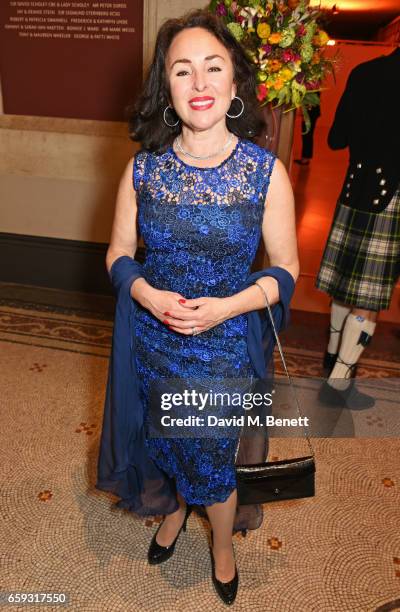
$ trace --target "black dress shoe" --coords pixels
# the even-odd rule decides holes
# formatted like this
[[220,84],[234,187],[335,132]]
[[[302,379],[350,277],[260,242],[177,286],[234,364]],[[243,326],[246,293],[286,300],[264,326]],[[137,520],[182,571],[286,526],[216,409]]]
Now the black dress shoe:
[[238,587],[238,571],[235,563],[235,574],[233,579],[228,582],[223,582],[217,579],[215,573],[215,563],[212,548],[210,545],[210,552],[212,568],[212,580],[217,593],[223,602],[228,605],[232,605],[236,598]]
[[352,410],[362,410],[370,408],[375,405],[375,399],[372,397],[359,391],[355,385],[354,379],[349,379],[350,383],[347,388],[343,390],[337,389],[332,386],[326,381],[324,382],[319,391],[318,396],[319,401],[328,406],[346,408]]
[[339,353],[329,353],[326,349],[323,359],[323,368],[326,372],[329,375],[333,369],[334,365],[335,365],[338,354]]
[[169,559],[172,555],[174,551],[176,543],[180,534],[182,530],[186,532],[186,526],[188,518],[192,510],[191,506],[187,505],[186,508],[185,518],[181,527],[179,530],[175,539],[170,545],[166,546],[162,546],[156,542],[156,537],[163,523],[160,524],[158,528],[151,541],[150,546],[148,552],[148,562],[152,565],[159,564]]

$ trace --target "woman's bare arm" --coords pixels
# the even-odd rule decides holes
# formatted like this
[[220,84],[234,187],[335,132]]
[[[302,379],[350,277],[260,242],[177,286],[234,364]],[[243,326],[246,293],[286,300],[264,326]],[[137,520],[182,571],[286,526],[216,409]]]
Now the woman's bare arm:
[[[263,239],[271,266],[278,266],[285,269],[297,280],[299,273],[299,266],[297,246],[294,198],[292,186],[284,164],[277,157],[275,161],[266,198],[262,228]],[[265,307],[265,298],[259,288],[255,286],[251,286],[240,292],[227,298],[233,316]],[[257,282],[262,285],[266,292],[270,303],[273,304],[279,301],[279,290],[277,281],[273,278],[268,276],[260,278]]]
[[133,187],[133,158],[131,158],[126,166],[119,183],[117,195],[113,222],[109,247],[106,254],[106,266],[109,273],[114,261],[120,256],[125,255],[133,258],[137,249],[137,237],[136,226],[137,212],[136,193]]
[[[124,254],[134,259],[137,249],[137,200],[133,182],[133,157],[128,163],[121,177],[118,189],[110,242],[106,255],[106,266],[109,273],[115,260]],[[176,305],[176,301],[183,297],[180,293],[160,290],[149,284],[144,277],[138,277],[133,282],[130,289],[131,296],[161,320],[165,319],[164,311]]]
[[[114,261],[121,256],[125,255],[134,258],[137,248],[137,203],[136,192],[133,185],[133,156],[129,161],[121,177],[117,193],[115,210],[111,234],[110,243],[106,255],[106,266],[109,273]],[[135,280],[131,288],[131,295],[137,299],[142,303],[144,297],[147,291],[153,289],[143,277]]]
[[285,269],[297,280],[299,273],[299,264],[297,246],[295,211],[295,204],[293,191],[289,176],[283,163],[277,158],[274,165],[267,194],[262,229],[263,239],[269,258],[271,266],[279,266]]

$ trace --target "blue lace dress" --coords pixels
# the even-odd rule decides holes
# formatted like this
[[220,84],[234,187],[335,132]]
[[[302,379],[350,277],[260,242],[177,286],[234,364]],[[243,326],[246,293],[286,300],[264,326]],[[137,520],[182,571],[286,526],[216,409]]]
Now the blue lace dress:
[[[162,155],[142,150],[135,154],[133,179],[137,197],[139,230],[145,243],[146,253],[144,268],[146,280],[155,288],[179,292],[188,299],[208,296],[223,297],[235,294],[248,275],[260,240],[265,199],[275,158],[273,153],[245,139],[239,139],[230,156],[217,166],[206,168],[196,167],[180,160],[171,147]],[[135,359],[146,420],[151,383],[163,378],[231,379],[252,380],[254,371],[247,352],[247,320],[245,314],[234,317],[198,335],[184,335],[169,329],[146,309],[138,305],[135,317]],[[208,505],[226,500],[236,486],[234,462],[237,443],[236,437],[202,437],[181,438],[146,438],[150,454],[160,468],[175,479],[177,490],[189,504]]]

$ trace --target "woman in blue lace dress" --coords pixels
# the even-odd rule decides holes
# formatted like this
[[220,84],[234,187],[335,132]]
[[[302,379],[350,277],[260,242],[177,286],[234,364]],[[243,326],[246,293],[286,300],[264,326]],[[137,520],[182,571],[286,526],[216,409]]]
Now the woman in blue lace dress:
[[[140,96],[131,110],[130,125],[132,138],[141,142],[142,147],[128,163],[120,184],[110,245],[107,254],[108,271],[119,256],[135,254],[137,247],[137,225],[146,247],[144,275],[132,282],[131,295],[137,305],[135,312],[135,359],[146,423],[153,419],[149,409],[152,386],[161,380],[175,379],[226,382],[243,390],[251,384],[255,373],[247,349],[246,313],[265,306],[265,290],[271,304],[279,302],[278,282],[272,277],[262,277],[255,286],[239,291],[249,272],[262,236],[272,265],[284,268],[297,280],[298,268],[292,188],[284,166],[273,153],[254,143],[263,126],[256,96],[256,83],[253,66],[238,43],[217,17],[199,9],[180,19],[167,21],[159,31],[155,54]],[[238,577],[232,546],[232,530],[237,503],[235,469],[236,436],[147,437],[146,442],[151,458],[176,484],[178,510],[166,515],[151,542],[148,557],[150,563],[161,563],[172,555],[178,537],[187,520],[192,505],[204,505],[212,528],[213,583],[224,603],[232,603],[237,593]],[[241,408],[236,407],[231,415],[240,413]]]

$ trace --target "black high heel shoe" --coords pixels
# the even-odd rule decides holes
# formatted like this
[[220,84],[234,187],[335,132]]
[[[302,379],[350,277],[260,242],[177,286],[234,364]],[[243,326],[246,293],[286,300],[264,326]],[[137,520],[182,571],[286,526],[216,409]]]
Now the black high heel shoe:
[[166,546],[162,546],[156,542],[156,537],[164,521],[162,521],[159,526],[151,541],[148,552],[148,562],[152,565],[159,564],[169,559],[172,555],[174,551],[176,543],[180,534],[182,530],[186,532],[186,527],[187,521],[192,511],[192,507],[187,504],[186,509],[185,517],[182,525],[179,530],[175,539],[170,545]]
[[210,552],[212,568],[212,580],[215,587],[217,593],[221,599],[225,604],[229,605],[233,604],[236,598],[238,587],[238,572],[237,567],[235,562],[235,574],[233,579],[228,582],[223,582],[217,579],[215,573],[215,563],[212,548],[213,540],[213,536],[211,531],[211,541]]

